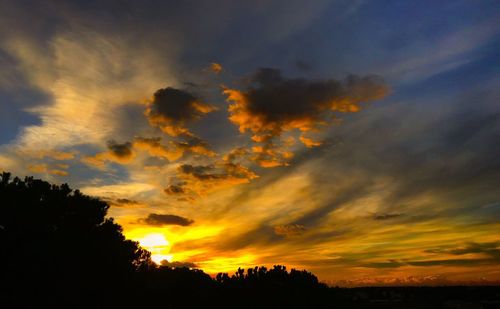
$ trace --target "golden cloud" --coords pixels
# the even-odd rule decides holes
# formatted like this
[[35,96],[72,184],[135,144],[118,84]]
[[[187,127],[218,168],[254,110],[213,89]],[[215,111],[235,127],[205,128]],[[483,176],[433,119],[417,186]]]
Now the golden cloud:
[[28,170],[31,172],[39,174],[40,173],[44,173],[52,175],[61,176],[67,176],[70,174],[65,170],[70,166],[63,164],[58,164],[54,167],[49,167],[49,165],[47,164],[34,164],[28,166]]
[[[259,143],[269,143],[270,145],[255,149],[257,153],[265,155],[266,159],[259,156],[257,158],[260,165],[269,167],[283,165],[282,159],[291,155],[284,151],[280,154],[270,142],[275,138],[281,138],[282,133],[295,130],[302,132],[315,132],[331,124],[338,113],[358,112],[361,108],[360,103],[383,98],[388,92],[388,88],[380,79],[374,76],[361,77],[352,75],[340,81],[331,79],[323,80],[289,79],[282,76],[279,70],[266,68],[258,70],[252,77],[250,86],[244,90],[224,88],[223,92],[230,103],[228,108],[230,121],[238,126],[240,133],[251,132],[253,141]],[[308,147],[318,146],[322,143],[306,137],[302,134],[300,141]]]
[[166,194],[174,196],[187,200],[193,200],[200,196],[205,195],[213,191],[238,185],[248,183],[259,176],[247,168],[236,163],[226,161],[222,161],[215,164],[205,165],[199,165],[183,164],[178,167],[178,182],[167,187],[164,191]]
[[142,137],[135,137],[133,144],[133,148],[146,151],[152,156],[159,157],[168,159],[170,161],[174,161],[180,158],[183,154],[183,150],[173,147],[167,147],[161,144],[161,138],[159,137],[150,138]]
[[278,225],[274,227],[274,231],[276,235],[287,237],[291,237],[298,236],[304,233],[306,230],[304,226],[299,224],[290,224],[286,225]]
[[215,63],[211,63],[209,68],[213,73],[218,74],[223,71],[223,68],[221,64],[217,63],[213,62]]
[[33,158],[41,159],[48,158],[61,161],[70,160],[75,158],[76,152],[74,151],[68,152],[55,150],[51,149],[52,150],[20,150],[19,153]]
[[102,152],[97,154],[93,156],[86,156],[82,157],[82,162],[86,164],[100,169],[104,169],[106,161],[109,161],[121,164],[125,164],[130,163],[136,154],[133,150],[131,142],[126,142],[122,144],[117,143],[113,139],[107,142],[108,151]]

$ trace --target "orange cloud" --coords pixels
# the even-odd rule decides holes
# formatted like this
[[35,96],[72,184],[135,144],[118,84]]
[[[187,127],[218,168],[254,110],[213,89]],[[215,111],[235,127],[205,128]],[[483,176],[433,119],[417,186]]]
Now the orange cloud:
[[41,159],[48,158],[59,161],[63,161],[70,160],[74,159],[77,153],[76,151],[71,151],[69,152],[52,149],[41,149],[35,150],[21,149],[17,149],[16,152],[18,155],[32,158]]
[[29,165],[28,168],[29,171],[35,173],[45,173],[58,176],[67,176],[70,174],[65,170],[70,166],[66,165],[59,165],[61,164],[56,165],[56,168],[51,168],[46,164],[36,164],[32,165]]
[[306,137],[303,135],[302,134],[299,138],[300,140],[306,147],[311,148],[319,146],[323,143],[322,142],[316,141],[313,140],[313,139]]
[[290,224],[286,225],[278,225],[274,227],[274,231],[276,235],[287,237],[291,237],[298,236],[304,233],[306,229],[303,225],[295,224]]
[[184,152],[188,151],[196,154],[203,155],[210,157],[215,157],[216,153],[210,149],[210,147],[207,142],[195,136],[185,137],[184,141],[175,141],[171,143],[179,150]]
[[121,144],[117,143],[113,140],[109,140],[107,146],[109,151],[102,152],[97,154],[93,156],[84,156],[81,161],[86,164],[100,169],[104,169],[106,161],[110,161],[121,164],[125,164],[130,163],[135,156],[135,152],[134,152],[132,147],[132,143],[128,142]]
[[209,165],[197,165],[183,164],[178,167],[178,182],[167,187],[164,191],[166,194],[189,200],[194,200],[197,196],[202,196],[219,189],[231,187],[236,185],[248,183],[259,176],[253,172],[240,164],[224,161]]
[[168,146],[162,145],[160,137],[146,138],[148,137],[137,137],[131,142],[126,142],[122,144],[118,144],[113,141],[108,142],[108,151],[102,152],[92,156],[83,156],[82,161],[86,164],[103,169],[107,161],[114,162],[120,164],[128,164],[136,157],[136,150],[146,151],[150,155],[155,157],[164,158],[170,161],[175,161],[181,158],[187,152],[212,157],[216,155],[213,151],[209,149],[209,145],[201,139],[195,136],[185,137],[183,141],[169,141]]
[[[252,140],[258,143],[269,143],[275,138],[281,138],[282,132],[297,130],[303,132],[317,131],[330,124],[335,118],[337,113],[359,112],[361,103],[382,98],[387,94],[388,88],[378,78],[371,76],[364,77],[350,76],[341,81],[331,79],[324,80],[289,79],[283,77],[278,69],[259,69],[252,77],[250,86],[245,90],[224,88],[223,92],[230,103],[228,108],[230,121],[236,125],[241,133],[249,132],[253,133]],[[321,143],[302,136],[301,141],[308,147],[317,146]],[[267,160],[260,160],[268,166],[278,166],[283,164],[267,164]],[[271,157],[274,155],[268,151],[267,155]],[[267,151],[260,151],[261,154]],[[267,149],[274,148],[268,146]]]
[[213,62],[215,63],[211,63],[209,69],[214,73],[218,74],[223,71],[223,68],[221,64],[217,63]]
[[170,161],[174,161],[180,158],[183,154],[183,150],[173,147],[174,148],[169,148],[161,144],[161,137],[151,138],[138,137],[134,139],[133,146],[136,149],[147,151],[151,156],[154,156],[168,159]]
[[289,151],[282,150],[277,147],[272,143],[268,142],[267,144],[252,147],[252,150],[255,155],[251,158],[256,162],[262,167],[268,167],[266,168],[281,166],[287,166],[289,165],[288,161],[293,157],[293,153]]

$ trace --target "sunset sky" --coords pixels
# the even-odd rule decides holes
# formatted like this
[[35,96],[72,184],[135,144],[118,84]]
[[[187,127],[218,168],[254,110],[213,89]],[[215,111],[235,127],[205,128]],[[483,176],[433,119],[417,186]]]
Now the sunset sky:
[[200,268],[211,274],[249,266],[281,264],[311,271],[324,281],[345,286],[372,284],[424,284],[500,282],[500,3],[496,1],[292,1],[6,1],[0,1],[0,169],[18,176],[32,175],[55,183],[67,183],[83,192],[107,200],[111,206],[108,214],[124,227],[124,234],[150,250],[155,261]]

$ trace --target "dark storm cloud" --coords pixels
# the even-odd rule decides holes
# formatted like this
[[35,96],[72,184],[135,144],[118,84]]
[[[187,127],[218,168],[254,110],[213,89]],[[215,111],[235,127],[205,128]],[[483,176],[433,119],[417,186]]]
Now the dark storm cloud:
[[187,91],[170,87],[155,91],[152,102],[149,102],[148,107],[145,113],[151,124],[160,127],[166,133],[173,136],[185,135],[189,136],[193,134],[189,130],[185,125],[195,120],[199,119],[204,115],[215,110],[213,106],[204,103],[198,98]]
[[161,214],[151,213],[145,218],[139,219],[139,223],[155,226],[171,225],[188,226],[194,223],[194,221],[190,219],[183,217],[175,215],[167,214]]

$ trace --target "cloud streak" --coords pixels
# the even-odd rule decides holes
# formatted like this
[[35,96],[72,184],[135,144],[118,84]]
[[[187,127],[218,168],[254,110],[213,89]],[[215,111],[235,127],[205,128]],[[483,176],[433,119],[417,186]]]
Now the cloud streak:
[[169,225],[188,226],[194,223],[194,221],[190,219],[183,217],[175,215],[169,214],[163,214],[151,213],[146,217],[138,220],[139,223],[154,226],[165,226]]

